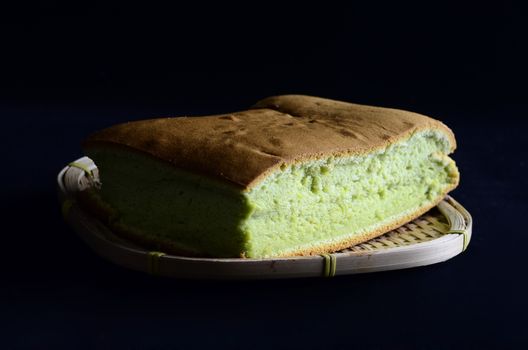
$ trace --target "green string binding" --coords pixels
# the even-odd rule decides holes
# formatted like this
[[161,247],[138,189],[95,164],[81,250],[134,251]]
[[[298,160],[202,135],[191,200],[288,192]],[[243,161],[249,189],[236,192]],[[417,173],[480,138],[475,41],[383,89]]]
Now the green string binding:
[[161,252],[155,251],[149,251],[147,257],[147,267],[148,271],[150,274],[155,275],[159,274],[160,260],[160,258],[166,254]]
[[331,277],[335,276],[336,270],[336,256],[332,254],[321,254],[321,256],[324,260],[323,275],[325,277]]
[[68,164],[68,166],[77,168],[82,170],[89,176],[93,176],[93,174],[91,170],[86,166],[83,164],[76,162],[72,162]]
[[447,234],[459,234],[463,236],[463,250],[464,252],[469,244],[468,236],[468,232],[465,230],[451,230],[446,233]]

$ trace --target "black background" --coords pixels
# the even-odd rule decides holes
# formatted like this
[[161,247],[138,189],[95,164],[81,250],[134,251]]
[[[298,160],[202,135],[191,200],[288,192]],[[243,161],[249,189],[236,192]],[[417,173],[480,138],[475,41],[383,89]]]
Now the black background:
[[[521,10],[507,3],[468,5],[448,3],[348,5],[334,6],[324,3],[289,6],[267,3],[239,5],[197,3],[193,6],[154,7],[94,5],[62,7],[50,1],[3,12],[0,53],[0,110],[2,138],[2,258],[0,288],[0,348],[121,348],[329,348],[519,348],[528,345],[525,245],[526,191],[526,109],[525,35]],[[474,215],[474,236],[467,252],[447,262],[428,267],[366,275],[283,281],[222,282],[174,280],[151,277],[110,265],[91,252],[63,222],[56,198],[55,176],[62,166],[81,155],[79,141],[90,132],[119,122],[158,116],[200,115],[244,109],[267,95],[298,93],[417,111],[443,120],[456,132],[459,147],[454,156],[462,174],[461,185],[452,194]]]

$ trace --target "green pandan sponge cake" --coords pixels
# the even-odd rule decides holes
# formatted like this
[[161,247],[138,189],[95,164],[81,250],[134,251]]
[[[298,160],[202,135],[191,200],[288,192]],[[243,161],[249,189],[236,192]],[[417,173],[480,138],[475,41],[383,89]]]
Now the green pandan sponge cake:
[[102,187],[81,193],[82,203],[120,235],[166,252],[203,256],[259,258],[317,254],[338,250],[373,238],[419,216],[434,206],[459,183],[459,174],[454,162],[448,155],[456,148],[452,131],[439,121],[412,112],[354,104],[307,96],[287,95],[264,99],[248,110],[224,115],[153,119],[116,125],[91,135],[83,144],[84,151],[99,167]]

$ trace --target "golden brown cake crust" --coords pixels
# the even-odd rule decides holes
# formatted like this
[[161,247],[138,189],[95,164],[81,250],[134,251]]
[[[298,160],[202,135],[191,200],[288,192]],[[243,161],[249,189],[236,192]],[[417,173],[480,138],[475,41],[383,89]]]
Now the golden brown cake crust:
[[267,98],[259,102],[250,110],[216,116],[165,118],[145,120],[120,124],[92,134],[82,143],[85,148],[101,145],[126,147],[168,162],[181,169],[196,172],[235,184],[243,190],[248,191],[280,166],[331,156],[362,155],[383,148],[420,130],[433,129],[443,131],[451,142],[451,152],[456,146],[453,134],[449,128],[437,120],[415,113],[401,110],[361,105],[302,95],[285,95]]

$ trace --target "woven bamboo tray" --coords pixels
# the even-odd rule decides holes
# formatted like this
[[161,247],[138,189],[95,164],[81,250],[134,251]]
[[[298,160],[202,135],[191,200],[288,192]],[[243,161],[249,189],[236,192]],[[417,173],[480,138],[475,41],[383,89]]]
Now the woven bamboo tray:
[[65,219],[79,236],[99,255],[114,263],[131,269],[168,277],[213,279],[259,279],[331,276],[401,269],[432,264],[448,260],[465,250],[470,241],[472,228],[472,219],[470,213],[451,197],[447,196],[439,205],[415,220],[370,241],[334,253],[315,256],[267,259],[211,258],[199,258],[171,255],[148,250],[116,235],[107,227],[76,204],[75,193],[89,186],[98,185],[98,169],[88,157],[83,157],[65,167],[58,175],[59,197]]

